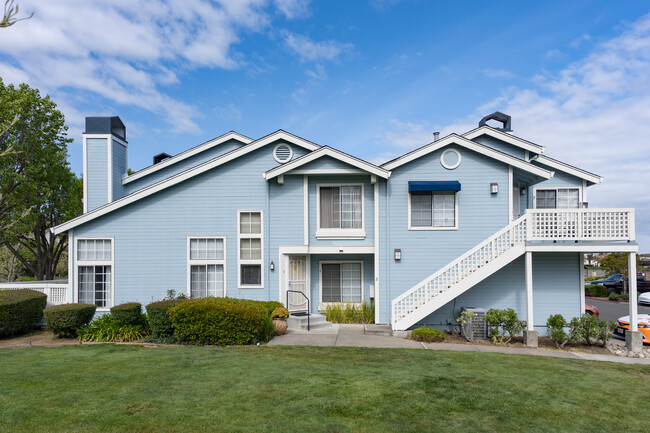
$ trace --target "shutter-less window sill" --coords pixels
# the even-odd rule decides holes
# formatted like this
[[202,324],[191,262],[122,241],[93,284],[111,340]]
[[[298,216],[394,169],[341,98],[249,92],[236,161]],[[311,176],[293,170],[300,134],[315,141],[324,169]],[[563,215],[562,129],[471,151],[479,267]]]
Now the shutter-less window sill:
[[316,239],[366,239],[366,234],[365,230],[361,229],[320,229],[316,231]]

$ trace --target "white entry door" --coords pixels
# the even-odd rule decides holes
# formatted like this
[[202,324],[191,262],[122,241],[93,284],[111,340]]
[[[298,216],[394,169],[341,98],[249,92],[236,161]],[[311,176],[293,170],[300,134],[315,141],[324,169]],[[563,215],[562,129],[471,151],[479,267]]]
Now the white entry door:
[[301,293],[289,292],[289,305],[286,307],[291,311],[307,311],[307,297],[309,297],[309,286],[307,260],[306,256],[290,256],[288,273],[287,290],[296,291]]
[[521,216],[520,203],[520,188],[517,186],[513,186],[512,191],[512,220],[514,220],[520,217]]

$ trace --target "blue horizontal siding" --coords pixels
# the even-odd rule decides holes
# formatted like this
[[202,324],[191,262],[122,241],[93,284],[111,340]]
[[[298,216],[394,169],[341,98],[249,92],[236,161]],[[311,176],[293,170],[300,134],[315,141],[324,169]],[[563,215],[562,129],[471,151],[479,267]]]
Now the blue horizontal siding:
[[86,186],[85,197],[87,212],[102,206],[108,202],[108,144],[106,138],[87,138],[86,141]]
[[496,138],[485,135],[476,138],[472,140],[483,145],[494,149],[507,154],[521,159],[525,159],[525,150],[519,147],[505,142]]

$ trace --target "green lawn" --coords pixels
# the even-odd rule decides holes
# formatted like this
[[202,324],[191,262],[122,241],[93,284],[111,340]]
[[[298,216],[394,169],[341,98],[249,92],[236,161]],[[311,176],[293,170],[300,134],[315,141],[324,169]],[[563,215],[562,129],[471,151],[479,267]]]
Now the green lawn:
[[646,413],[650,395],[650,367],[564,359],[468,352],[343,348],[270,347],[224,348],[90,345],[44,348],[0,349],[0,430],[9,432],[60,431],[97,432],[151,431],[322,432],[415,432],[434,431],[463,432],[650,431]]

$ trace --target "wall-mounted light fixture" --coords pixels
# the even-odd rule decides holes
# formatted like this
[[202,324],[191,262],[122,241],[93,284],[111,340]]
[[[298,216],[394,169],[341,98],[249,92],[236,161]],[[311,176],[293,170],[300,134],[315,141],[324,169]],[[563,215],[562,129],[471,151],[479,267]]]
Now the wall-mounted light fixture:
[[588,202],[582,202],[582,208],[586,208],[584,209],[588,208]]
[[269,268],[272,272],[275,268],[275,265],[273,261],[271,261],[269,267]]
[[498,183],[490,183],[490,193],[493,194],[497,194],[498,192]]
[[402,254],[401,249],[395,249],[394,252],[394,259],[397,261],[401,260],[402,256]]
[[526,188],[524,187],[523,186],[520,190],[520,194],[523,196],[524,195],[526,195]]

